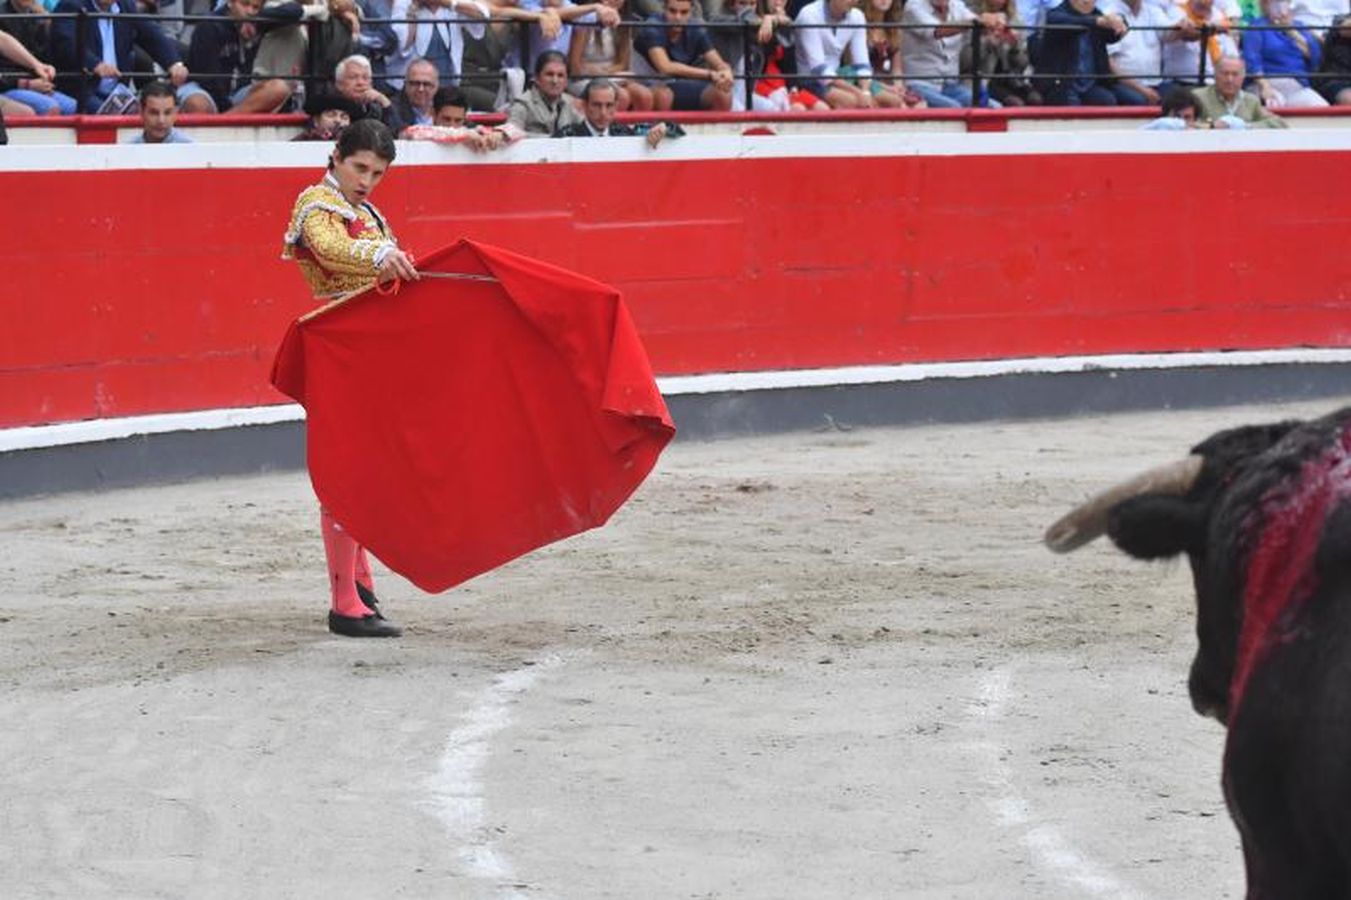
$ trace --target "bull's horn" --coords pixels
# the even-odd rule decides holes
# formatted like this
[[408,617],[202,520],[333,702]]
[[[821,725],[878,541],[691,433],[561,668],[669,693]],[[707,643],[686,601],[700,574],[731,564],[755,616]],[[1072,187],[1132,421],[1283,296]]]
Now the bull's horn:
[[1128,498],[1149,493],[1179,495],[1187,493],[1201,471],[1204,458],[1194,454],[1183,459],[1148,470],[1091,498],[1058,520],[1045,531],[1044,541],[1051,550],[1058,553],[1068,553],[1094,540],[1106,531],[1108,512],[1113,506]]

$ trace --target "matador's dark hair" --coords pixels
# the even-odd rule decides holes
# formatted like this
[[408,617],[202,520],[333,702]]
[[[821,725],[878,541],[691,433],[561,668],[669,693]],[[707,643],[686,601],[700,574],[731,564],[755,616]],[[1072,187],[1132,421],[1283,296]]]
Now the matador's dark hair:
[[393,162],[396,156],[396,148],[393,135],[385,124],[376,119],[365,118],[352,122],[340,135],[336,144],[336,154],[339,159],[344,159],[360,151],[370,151],[387,162]]

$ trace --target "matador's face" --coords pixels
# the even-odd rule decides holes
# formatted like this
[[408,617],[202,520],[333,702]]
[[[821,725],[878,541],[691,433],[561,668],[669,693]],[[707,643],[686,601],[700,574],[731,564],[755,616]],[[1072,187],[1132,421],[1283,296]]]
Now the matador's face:
[[359,150],[346,157],[340,157],[336,148],[332,158],[334,176],[338,182],[340,190],[349,203],[357,205],[367,200],[388,169],[389,162],[369,150]]

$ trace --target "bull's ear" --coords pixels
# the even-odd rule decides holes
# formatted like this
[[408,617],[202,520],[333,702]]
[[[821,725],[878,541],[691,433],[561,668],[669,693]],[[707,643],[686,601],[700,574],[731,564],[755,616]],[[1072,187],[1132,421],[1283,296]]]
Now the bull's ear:
[[1113,507],[1108,516],[1107,532],[1113,542],[1124,552],[1136,558],[1153,559],[1172,557],[1200,544],[1203,539],[1206,518],[1203,505],[1176,497],[1157,495],[1145,495],[1126,500]]

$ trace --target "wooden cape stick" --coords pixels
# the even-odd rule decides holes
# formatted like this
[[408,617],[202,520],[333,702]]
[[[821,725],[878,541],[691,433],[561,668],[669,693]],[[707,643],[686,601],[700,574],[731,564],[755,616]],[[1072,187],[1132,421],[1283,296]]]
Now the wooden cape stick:
[[[365,293],[377,287],[376,282],[371,285],[341,294],[335,297],[327,303],[299,317],[298,322],[304,323],[345,304],[355,297]],[[438,278],[473,281],[494,282],[499,281],[494,276],[463,273],[439,272],[420,272],[419,277],[424,278]],[[395,283],[400,280],[396,278]]]

